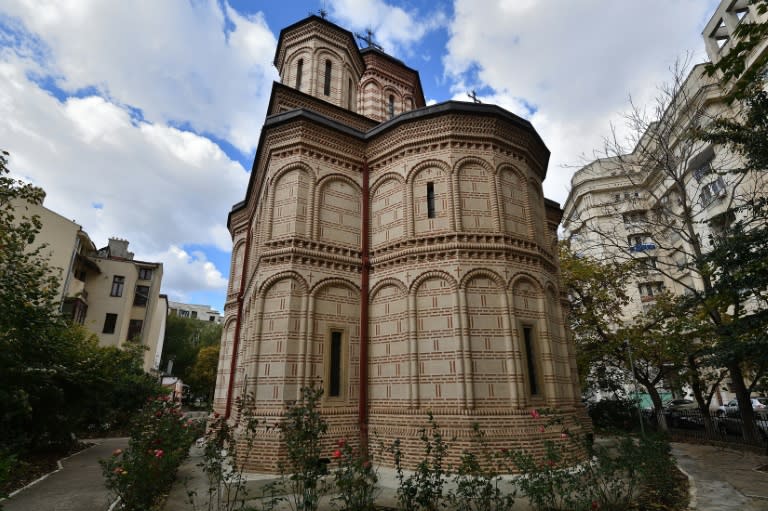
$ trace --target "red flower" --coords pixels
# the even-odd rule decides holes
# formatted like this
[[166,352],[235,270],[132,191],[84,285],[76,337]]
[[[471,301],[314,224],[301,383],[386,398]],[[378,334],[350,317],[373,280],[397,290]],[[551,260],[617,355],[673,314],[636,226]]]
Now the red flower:
[[338,449],[336,449],[333,453],[333,457],[336,459],[340,458],[342,455],[341,451]]
[[113,451],[112,456],[116,457],[122,454],[123,450],[118,448]]
[[552,460],[548,460],[547,464],[551,467],[553,467],[555,464],[556,463]]
[[539,432],[542,433],[546,432],[545,431],[545,427],[544,426],[540,426],[539,428]]
[[154,453],[155,457],[159,458],[163,457],[164,453],[165,452],[161,449],[157,449],[159,450],[155,450]]
[[215,416],[213,417],[217,419],[221,416],[220,415],[218,412],[214,412],[213,416]]
[[337,444],[340,449],[341,448],[345,447],[346,443],[346,439],[342,438],[337,441]]
[[530,413],[531,416],[535,419],[541,418],[539,412],[535,409],[533,409]]
[[157,411],[155,414],[156,417],[161,417],[162,415],[162,411]]
[[599,505],[597,501],[592,501],[591,505],[591,509],[595,510],[599,509]]

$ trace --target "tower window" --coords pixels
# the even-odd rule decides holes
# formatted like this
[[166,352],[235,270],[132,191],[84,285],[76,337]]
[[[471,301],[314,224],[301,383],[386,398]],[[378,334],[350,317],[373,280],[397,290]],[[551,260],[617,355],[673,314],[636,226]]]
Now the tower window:
[[388,99],[388,103],[387,107],[388,115],[390,119],[395,116],[394,115],[394,96],[390,95]]
[[330,60],[326,60],[325,65],[324,91],[324,95],[329,96],[331,89],[331,82],[332,64]]
[[533,354],[533,330],[531,326],[523,326],[523,332],[527,367],[528,373],[528,381],[530,390],[530,394],[534,396],[539,394],[539,391],[537,382],[536,367]]
[[329,370],[328,395],[330,397],[339,397],[341,394],[341,367],[342,345],[342,332],[338,331],[331,331]]
[[436,216],[435,207],[435,203],[434,182],[427,182],[427,218],[435,218]]
[[297,64],[296,81],[296,86],[295,84],[296,89],[300,90],[301,88],[302,83],[303,63],[303,59],[299,59]]

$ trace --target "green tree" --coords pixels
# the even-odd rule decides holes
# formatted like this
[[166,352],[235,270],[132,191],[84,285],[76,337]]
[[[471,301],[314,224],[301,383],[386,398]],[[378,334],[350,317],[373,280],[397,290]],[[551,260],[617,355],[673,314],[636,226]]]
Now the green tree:
[[94,423],[102,424],[141,406],[147,395],[155,391],[155,383],[141,369],[141,353],[99,347],[96,337],[79,326],[70,324],[60,315],[57,300],[58,278],[52,271],[44,254],[45,246],[35,242],[41,226],[39,218],[25,215],[24,201],[41,204],[44,194],[41,189],[9,177],[7,151],[0,154],[0,432],[0,451],[23,452],[71,443],[75,433]]
[[195,362],[188,374],[188,380],[191,387],[191,391],[193,395],[204,396],[208,403],[212,403],[215,388],[217,373],[219,353],[220,345],[211,345],[202,347],[197,354]]
[[219,345],[222,329],[221,325],[189,318],[183,318],[172,314],[168,319],[166,325],[166,331],[161,362],[161,368],[166,369],[169,360],[173,360],[172,374],[185,380],[189,379],[192,369],[195,364],[198,353],[203,347]]

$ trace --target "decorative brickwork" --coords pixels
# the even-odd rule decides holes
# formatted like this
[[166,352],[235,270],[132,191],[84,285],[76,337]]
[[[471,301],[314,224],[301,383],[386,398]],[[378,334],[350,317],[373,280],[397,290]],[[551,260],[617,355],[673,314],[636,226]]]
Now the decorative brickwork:
[[[233,237],[232,266],[214,409],[230,416],[235,398],[247,392],[256,396],[256,414],[277,422],[305,385],[320,384],[325,390],[322,410],[330,424],[327,446],[329,457],[336,438],[345,437],[356,442],[366,421],[374,453],[374,438],[386,444],[402,439],[408,465],[417,462],[417,432],[431,411],[448,438],[457,437],[449,457],[455,461],[463,448],[470,447],[472,424],[478,423],[494,448],[543,448],[542,439],[557,439],[560,430],[540,433],[530,419],[531,408],[556,409],[559,418],[575,433],[589,427],[581,406],[573,345],[565,329],[556,247],[559,208],[541,193],[549,152],[529,123],[495,106],[451,102],[424,108],[417,73],[378,51],[349,49],[350,33],[314,17],[282,31],[276,59],[284,84],[276,84],[245,199],[231,211],[228,224]],[[360,102],[344,111],[343,81],[331,82],[333,107],[318,89],[325,71],[316,58],[334,54],[332,64],[353,75]],[[247,466],[253,471],[274,471],[285,450],[275,429],[263,430]],[[386,104],[375,98],[389,90],[398,97],[394,118],[383,123]],[[294,90],[299,56],[309,89]],[[359,107],[369,120],[354,112]]]

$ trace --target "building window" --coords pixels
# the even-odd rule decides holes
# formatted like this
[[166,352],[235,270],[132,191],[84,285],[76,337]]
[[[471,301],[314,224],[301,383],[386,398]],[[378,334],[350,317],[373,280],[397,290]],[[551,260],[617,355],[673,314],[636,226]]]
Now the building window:
[[655,300],[655,297],[662,293],[664,290],[664,286],[662,282],[648,282],[639,284],[639,289],[641,297],[641,302],[646,302]]
[[113,280],[110,296],[115,297],[121,297],[123,293],[125,278],[124,276],[120,276],[114,275]]
[[135,294],[133,304],[135,306],[146,306],[149,298],[150,287],[148,286],[137,285],[135,290]]
[[395,111],[394,96],[390,95],[388,99],[387,109],[388,115],[390,119],[394,117]]
[[702,206],[708,206],[714,199],[724,197],[726,194],[726,187],[722,177],[718,177],[717,179],[702,187],[701,195],[700,198]]
[[331,334],[329,356],[328,391],[328,397],[341,397],[342,366],[342,331],[332,331]]
[[623,221],[626,227],[631,227],[643,225],[647,221],[647,216],[645,211],[634,211],[622,215]]
[[178,312],[179,317],[188,318],[190,317],[190,311],[186,310],[179,310],[179,314]]
[[536,367],[533,350],[533,328],[530,326],[523,326],[523,333],[528,376],[529,389],[532,396],[535,396],[539,394],[539,390],[537,380]]
[[352,110],[353,96],[353,83],[351,79],[348,79],[348,86],[347,101],[347,105],[349,110]]
[[127,340],[132,341],[141,341],[141,335],[143,324],[142,320],[135,319],[131,319],[129,323],[128,334]]
[[115,331],[118,314],[106,313],[105,320],[103,328],[102,333],[109,334],[113,334]]
[[331,89],[331,82],[332,64],[330,60],[326,60],[325,65],[324,89],[324,95],[329,96]]
[[434,183],[429,181],[427,184],[427,218],[436,218],[435,203]]
[[146,268],[140,267],[139,270],[138,280],[151,280],[152,278],[153,270],[150,268]]
[[198,317],[198,312],[196,311],[191,311],[191,316],[193,319],[197,319]]
[[301,89],[302,82],[303,66],[303,59],[299,59],[297,64],[296,81],[295,87],[299,90]]

